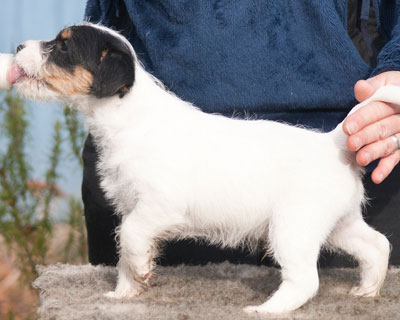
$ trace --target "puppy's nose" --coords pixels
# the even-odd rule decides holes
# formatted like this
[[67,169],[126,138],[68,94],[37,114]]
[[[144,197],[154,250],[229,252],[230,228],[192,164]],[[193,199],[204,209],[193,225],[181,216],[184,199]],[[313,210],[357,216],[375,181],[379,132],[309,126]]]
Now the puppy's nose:
[[17,47],[16,51],[17,53],[23,49],[25,48],[25,44],[21,44]]

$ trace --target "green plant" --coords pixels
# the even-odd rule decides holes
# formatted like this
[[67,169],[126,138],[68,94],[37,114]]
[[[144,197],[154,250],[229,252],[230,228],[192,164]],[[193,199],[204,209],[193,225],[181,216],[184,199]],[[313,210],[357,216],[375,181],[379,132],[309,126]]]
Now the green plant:
[[[69,206],[68,223],[70,227],[68,238],[65,244],[63,260],[65,262],[77,261],[82,262],[87,260],[87,246],[83,215],[83,208],[82,201],[71,196],[69,200]],[[83,167],[83,161],[81,155],[87,133],[82,124],[77,111],[69,107],[64,107],[64,120],[71,151],[74,156],[78,161],[81,167]]]
[[[65,197],[58,184],[60,176],[59,169],[64,158],[65,149],[71,149],[73,155],[82,166],[82,161],[80,155],[86,133],[75,111],[69,108],[64,109],[64,122],[58,121],[54,124],[53,141],[49,157],[48,166],[45,176],[39,179],[33,179],[33,170],[30,164],[26,146],[30,142],[29,133],[28,109],[22,100],[11,94],[7,94],[0,103],[0,229],[0,246],[2,241],[5,245],[8,252],[14,256],[22,277],[20,279],[21,283],[29,287],[36,276],[36,265],[58,262],[87,262],[87,249],[82,204],[80,200],[73,197]],[[67,235],[61,249],[55,256],[49,254],[55,230],[54,207],[59,201],[68,201],[68,208],[64,222],[67,227]],[[17,318],[16,313],[10,310],[8,314],[9,319]]]
[[76,110],[69,107],[64,107],[64,113],[65,123],[72,151],[74,155],[79,162],[83,168],[83,161],[81,157],[81,152],[83,148],[84,141],[86,137],[87,133],[83,126],[82,127],[82,122],[79,118],[78,113]]

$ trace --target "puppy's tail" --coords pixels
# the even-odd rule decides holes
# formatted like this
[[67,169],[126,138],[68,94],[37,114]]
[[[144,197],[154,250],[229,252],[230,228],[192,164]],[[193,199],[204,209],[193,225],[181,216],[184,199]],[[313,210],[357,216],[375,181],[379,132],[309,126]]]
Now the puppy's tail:
[[[382,87],[375,92],[371,97],[355,106],[349,113],[349,115],[373,101],[380,101],[400,105],[400,86],[388,85],[383,87]],[[335,143],[341,150],[349,152],[347,148],[346,140],[348,136],[344,133],[343,128],[343,121],[337,125],[337,127],[329,134],[333,134],[333,139]]]

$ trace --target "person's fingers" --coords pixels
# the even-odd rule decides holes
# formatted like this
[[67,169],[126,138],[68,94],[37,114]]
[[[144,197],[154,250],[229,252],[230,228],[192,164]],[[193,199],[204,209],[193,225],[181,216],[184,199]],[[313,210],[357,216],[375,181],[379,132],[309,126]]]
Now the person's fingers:
[[400,129],[400,114],[394,114],[394,110],[390,116],[390,109],[382,112],[381,116],[388,116],[380,120],[378,119],[378,115],[376,115],[376,119],[368,125],[353,135],[348,138],[347,143],[348,148],[352,151],[356,151],[365,146],[379,140],[383,140],[394,134],[399,133]]
[[[391,104],[379,101],[374,101],[356,111],[352,114],[347,117],[343,123],[343,128],[344,132],[348,135],[353,135],[358,132],[365,127],[373,123],[383,119],[394,114],[399,111],[396,106]],[[356,149],[350,148],[353,152]]]
[[397,150],[397,151],[385,157],[380,160],[378,165],[372,173],[371,175],[371,179],[372,179],[374,183],[378,184],[382,182],[392,171],[395,166],[399,163],[400,159],[400,150]]
[[[388,156],[397,151],[398,147],[395,142],[391,137],[387,137],[389,138],[383,140],[377,141],[368,145],[363,148],[358,152],[357,151],[356,159],[359,164],[363,166],[367,165],[373,161]],[[397,138],[400,139],[400,134],[396,134]]]
[[[390,136],[396,133],[397,138],[400,138],[399,129],[400,129],[398,116],[392,116],[400,112],[400,106],[393,105],[381,102],[373,102],[356,111],[343,122],[343,130],[349,137],[347,141],[348,148],[352,151],[358,151],[356,156],[357,162],[361,165],[366,165],[376,159],[381,158],[377,167],[370,176],[375,183],[381,183],[390,173],[400,160],[400,150],[396,150],[396,143]],[[400,86],[400,71],[387,71],[366,80],[361,80],[357,82],[354,88],[354,93],[356,98],[359,102],[363,102],[374,94],[376,90],[386,85],[395,85]]]

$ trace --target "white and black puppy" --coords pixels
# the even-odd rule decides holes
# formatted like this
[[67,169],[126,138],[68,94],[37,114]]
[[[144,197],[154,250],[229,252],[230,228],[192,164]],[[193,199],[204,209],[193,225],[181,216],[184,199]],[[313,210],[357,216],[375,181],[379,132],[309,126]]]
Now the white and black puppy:
[[[262,305],[245,307],[246,312],[275,313],[288,312],[299,307],[316,294],[319,285],[317,259],[322,246],[345,252],[355,257],[359,263],[361,271],[361,282],[350,293],[368,297],[377,295],[382,287],[387,269],[390,247],[387,239],[364,222],[362,216],[362,207],[365,201],[364,190],[361,178],[363,170],[355,161],[355,155],[346,149],[346,138],[340,125],[331,133],[321,133],[270,121],[228,119],[222,116],[207,114],[169,92],[140,65],[130,43],[118,33],[97,25],[85,24],[66,28],[52,41],[29,41],[19,46],[15,64],[11,70],[11,78],[21,95],[33,99],[66,101],[82,112],[100,153],[98,169],[106,196],[116,207],[123,221],[118,231],[119,248],[118,281],[116,289],[106,295],[115,298],[133,297],[139,294],[148,282],[159,243],[164,240],[178,238],[199,238],[224,247],[251,246],[260,241],[282,268],[282,283],[276,292]],[[393,87],[384,87],[372,99],[400,102],[400,92]]]

